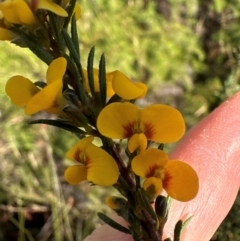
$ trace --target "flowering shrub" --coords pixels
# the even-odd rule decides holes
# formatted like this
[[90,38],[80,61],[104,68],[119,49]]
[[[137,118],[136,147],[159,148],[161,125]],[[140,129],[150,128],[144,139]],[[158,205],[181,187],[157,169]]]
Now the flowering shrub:
[[[144,97],[147,91],[147,87],[144,83],[133,82],[124,74],[118,70],[106,72],[105,58],[102,54],[98,69],[93,68],[94,54],[94,46],[90,51],[88,58],[87,69],[82,68],[76,24],[81,12],[79,5],[74,0],[57,4],[49,0],[33,0],[29,2],[22,0],[6,0],[0,4],[1,17],[0,34],[0,39],[10,41],[22,47],[27,47],[44,62],[49,66],[46,75],[46,82],[40,81],[33,82],[23,76],[17,75],[10,78],[6,85],[6,92],[14,105],[25,107],[26,115],[32,115],[41,111],[50,113],[49,118],[36,120],[31,123],[43,123],[55,126],[76,134],[80,140],[67,152],[66,157],[74,162],[74,165],[67,168],[64,175],[67,182],[74,185],[86,180],[94,185],[107,186],[112,186],[119,191],[119,197],[113,196],[106,197],[106,204],[120,215],[129,225],[127,230],[103,214],[98,214],[102,219],[114,228],[133,235],[134,240],[162,240],[163,231],[170,206],[168,200],[172,198],[184,202],[189,201],[197,195],[199,186],[197,174],[193,168],[182,160],[170,160],[164,150],[164,144],[178,141],[183,135],[185,131],[185,126],[183,118],[180,112],[172,107],[161,104],[153,104],[141,109],[134,103],[138,99]],[[174,241],[179,238],[184,223],[181,219],[176,226]],[[100,146],[93,144],[95,138],[100,139]],[[168,193],[167,198],[162,194],[163,189]]]

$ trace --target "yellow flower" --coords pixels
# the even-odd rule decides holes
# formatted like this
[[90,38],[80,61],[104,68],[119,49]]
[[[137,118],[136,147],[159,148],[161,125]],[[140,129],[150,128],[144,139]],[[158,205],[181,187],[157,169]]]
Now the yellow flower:
[[25,25],[29,25],[34,26],[38,25],[37,21],[32,11],[26,1],[22,0],[7,0],[0,3],[0,11],[2,12],[3,16],[9,23]]
[[66,11],[61,7],[55,3],[49,0],[31,0],[28,5],[28,2],[24,0],[6,0],[0,3],[0,11],[1,11],[4,18],[10,23],[24,25],[37,26],[38,22],[34,15],[33,11],[35,11],[38,9],[43,9],[48,10],[58,15],[63,17],[67,17],[68,15]]
[[12,41],[13,39],[17,37],[17,35],[16,35],[11,31],[5,28],[0,27],[0,40]]
[[75,17],[77,21],[80,17],[81,15],[81,8],[79,4],[77,3],[76,2],[75,7],[73,13],[74,15],[75,13]]
[[[118,72],[117,70],[112,72],[106,73],[107,97],[111,97],[112,95],[116,94],[122,98],[127,100],[138,99],[136,98],[141,98],[146,94],[147,90],[147,86],[144,84],[139,82],[133,83],[129,78],[119,71]],[[100,91],[99,82],[99,70],[94,68],[93,70],[94,72],[94,79],[95,91],[98,92]],[[89,84],[87,70],[85,69],[81,69],[83,70],[84,78],[84,87],[87,92],[90,93],[90,89]]]
[[63,85],[62,78],[65,73],[67,64],[65,58],[61,57],[52,61],[48,68],[46,76],[47,84],[44,88],[40,89],[33,83],[28,79],[24,77],[19,75],[11,77],[8,81],[5,87],[6,92],[11,99],[12,103],[18,106],[26,106],[25,111],[26,114],[29,115],[36,113],[43,110],[50,113],[59,114],[67,102],[62,95],[62,89]]
[[[114,93],[113,89],[112,88],[112,82],[111,84],[112,79],[111,75],[107,73],[106,76],[107,93],[107,97],[111,97]],[[99,79],[99,70],[95,68],[93,68],[94,86],[95,92],[100,92]],[[86,69],[82,69],[84,77],[84,83],[83,81],[85,91],[88,93],[92,92],[90,90],[90,88],[89,83],[87,70]]]
[[138,155],[132,160],[132,169],[135,174],[142,177],[146,178],[143,184],[143,187],[147,194],[150,199],[153,199],[161,193],[162,189],[165,189],[169,196],[175,199],[183,202],[188,201],[192,199],[197,195],[199,187],[197,174],[191,166],[184,162],[177,160],[169,160],[167,154],[160,150],[151,148],[142,152]]
[[39,9],[44,9],[52,12],[59,16],[66,17],[68,16],[68,14],[62,7],[50,0],[30,0],[30,6],[33,11],[35,11]]
[[8,29],[13,25],[7,21],[4,17],[2,12],[0,9],[0,40],[6,40],[11,41],[17,37],[18,36]]
[[[74,15],[75,13],[75,17],[77,21],[80,17],[81,15],[81,9],[80,5],[76,2],[73,12]],[[69,7],[70,7],[70,0],[62,0],[61,2],[61,6],[66,9]]]
[[147,91],[147,86],[144,84],[140,82],[133,83],[128,77],[121,72],[117,70],[110,73],[109,74],[112,78],[112,88],[117,95],[126,100],[130,100],[144,97]]
[[128,204],[127,205],[127,200],[121,197],[115,196],[108,196],[105,200],[105,202],[110,208],[114,210],[118,213],[120,214],[123,209],[125,209]]
[[92,144],[94,137],[90,136],[81,140],[71,149],[67,152],[66,157],[71,160],[77,162],[78,164],[70,167],[66,169],[64,176],[69,183],[73,185],[77,184],[85,180],[87,180],[95,184],[105,186],[110,186],[116,183],[119,175],[118,167],[114,159],[105,151],[99,147]]
[[172,107],[160,104],[154,104],[142,109],[140,109],[131,103],[126,102],[124,103],[113,103],[106,106],[100,113],[97,120],[97,127],[100,133],[105,136],[110,138],[117,139],[123,139],[127,138],[130,139],[128,143],[128,148],[130,152],[134,152],[139,147],[141,151],[147,148],[147,140],[154,141],[160,143],[168,143],[177,141],[181,138],[185,131],[185,126],[183,118],[180,112]]

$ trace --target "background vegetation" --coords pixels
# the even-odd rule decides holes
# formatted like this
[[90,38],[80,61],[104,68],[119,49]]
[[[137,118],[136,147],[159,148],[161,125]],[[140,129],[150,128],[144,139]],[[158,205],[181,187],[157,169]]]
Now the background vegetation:
[[[91,46],[96,45],[96,67],[101,53],[105,52],[108,71],[119,69],[132,79],[145,82],[151,87],[147,99],[138,104],[144,105],[150,102],[157,102],[170,104],[178,108],[184,115],[188,128],[194,125],[240,88],[239,77],[240,73],[239,48],[240,37],[239,26],[240,6],[238,0],[126,0],[122,1],[92,0],[81,0],[82,16],[78,23],[83,67],[87,62],[87,56]],[[15,240],[31,240],[80,241],[100,224],[96,216],[96,211],[111,212],[102,203],[110,189],[97,189],[86,184],[73,187],[65,183],[62,175],[67,162],[64,157],[67,150],[77,141],[74,135],[44,125],[28,126],[28,121],[39,116],[25,117],[23,110],[12,106],[4,91],[4,87],[8,78],[15,74],[21,74],[35,81],[45,78],[46,66],[42,63],[30,52],[5,42],[0,42],[0,78],[0,160],[0,241]],[[222,241],[228,240],[233,241],[240,241],[240,197],[239,195],[232,209],[212,239]]]

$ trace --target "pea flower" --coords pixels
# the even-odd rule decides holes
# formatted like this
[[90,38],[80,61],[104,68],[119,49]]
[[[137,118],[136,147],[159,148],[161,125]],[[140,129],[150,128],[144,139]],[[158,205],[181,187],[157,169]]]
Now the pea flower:
[[[107,87],[107,97],[111,98],[110,97],[115,94],[126,100],[130,100],[144,97],[147,91],[147,87],[145,84],[138,82],[134,83],[126,76],[121,72],[117,70],[116,70],[112,72],[108,72],[106,75]],[[94,76],[95,91],[98,92],[100,91],[98,74],[99,76],[99,70],[94,68],[93,70]],[[87,70],[83,68],[84,80],[85,78],[84,84],[85,90],[89,93],[90,93],[90,89],[88,79]]]
[[71,160],[75,161],[78,165],[71,166],[66,169],[64,176],[67,182],[73,185],[77,184],[85,180],[87,180],[95,184],[105,186],[110,186],[116,183],[119,175],[118,167],[115,161],[112,156],[102,149],[92,144],[94,137],[90,136],[85,138],[84,138],[77,143],[74,147],[67,152],[66,157]]
[[0,40],[5,40],[12,41],[16,36],[17,35],[13,33],[13,32],[8,29],[8,28],[12,25],[8,23],[5,19],[1,10],[0,11]]
[[177,160],[169,160],[167,154],[160,150],[152,148],[149,148],[138,155],[133,159],[131,164],[132,170],[135,174],[141,177],[146,178],[143,184],[143,187],[147,194],[150,199],[153,199],[161,193],[163,188],[167,192],[169,196],[175,199],[183,202],[188,201],[192,199],[197,195],[199,186],[197,173],[195,171],[191,166],[184,162]]
[[126,102],[124,103],[113,103],[106,106],[100,113],[97,120],[97,127],[100,133],[105,136],[110,138],[117,139],[123,139],[128,138],[128,148],[131,153],[138,149],[141,151],[145,150],[147,146],[147,140],[154,141],[160,143],[168,143],[177,141],[181,138],[185,131],[185,126],[183,118],[180,112],[174,108],[166,105],[158,104],[151,105],[142,109],[140,109],[132,103]]
[[[81,14],[81,8],[80,6],[76,1],[75,5],[72,15],[75,14],[76,21],[77,20],[80,18]],[[61,2],[61,6],[65,9],[68,9],[66,8],[70,7],[70,0],[62,0]]]
[[4,18],[10,23],[24,25],[37,26],[38,22],[34,15],[34,11],[38,10],[39,9],[43,9],[48,10],[58,15],[63,17],[67,17],[68,15],[66,11],[60,6],[53,2],[49,0],[33,0],[28,3],[27,1],[23,0],[6,0],[1,3],[0,4],[0,11],[1,11]]
[[11,99],[12,103],[18,106],[26,106],[25,111],[26,115],[31,115],[43,110],[50,113],[59,114],[64,106],[66,105],[67,101],[63,98],[62,94],[62,90],[63,84],[62,79],[65,73],[67,64],[66,59],[61,57],[52,61],[48,68],[46,76],[47,81],[47,85],[42,89],[38,88],[35,84],[28,79],[22,76],[18,75],[11,77],[8,81],[5,87],[6,92]]
[[37,21],[34,15],[27,2],[23,0],[7,0],[0,3],[0,11],[2,12],[2,16],[10,23],[24,25],[29,25],[34,26],[38,25]]
[[110,75],[112,79],[111,84],[112,82],[112,87],[115,93],[125,100],[129,100],[136,99],[144,97],[147,91],[147,86],[144,84],[140,82],[133,82],[125,75],[121,72],[117,70],[116,71],[110,72],[109,75]]
[[81,14],[81,8],[79,4],[77,3],[76,2],[74,9],[73,14],[75,14],[76,21],[77,20],[80,18]]
[[67,17],[68,15],[68,14],[62,7],[50,0],[30,0],[30,5],[32,10],[35,11],[38,9],[43,9],[48,10],[56,14],[57,15],[64,17]]
[[0,40],[8,41],[12,41],[13,39],[17,37],[18,36],[11,31],[5,28],[0,27]]

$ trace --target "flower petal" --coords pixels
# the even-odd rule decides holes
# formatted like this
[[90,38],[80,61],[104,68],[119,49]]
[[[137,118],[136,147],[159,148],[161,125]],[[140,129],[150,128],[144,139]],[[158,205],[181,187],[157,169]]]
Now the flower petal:
[[118,179],[119,175],[119,170],[117,165],[115,161],[112,157],[112,156],[102,149],[92,144],[90,144],[87,148],[86,152],[86,156],[87,156],[85,164],[87,169],[87,179],[95,184],[105,186],[110,186],[116,183]]
[[197,195],[199,187],[198,178],[196,171],[188,164],[184,162],[177,160],[170,160],[165,167],[165,177],[163,181],[163,186],[164,188],[171,197],[175,199],[183,202],[188,201],[192,199]]
[[64,115],[66,114],[62,111],[64,108],[68,103],[68,102],[63,96],[61,91],[59,91],[54,102],[55,104],[51,107],[45,110],[46,112],[58,115],[62,117],[66,116]]
[[145,150],[146,150],[147,146],[147,141],[146,137],[143,133],[137,134],[137,133],[132,136],[132,138],[131,136],[128,142],[128,149],[130,153],[132,153],[139,148],[140,153],[141,152]]
[[160,150],[154,148],[150,148],[146,150],[140,153],[140,154],[133,158],[131,166],[134,173],[142,177],[151,177],[155,175],[159,170],[164,168],[168,161],[168,155],[164,152]]
[[[115,94],[114,89],[113,91],[112,86],[113,72],[109,72],[111,73],[107,73],[106,76],[107,93],[107,97],[111,98],[110,97]],[[100,91],[99,80],[99,70],[95,68],[93,68],[94,80],[94,84],[95,92],[99,92]],[[90,93],[90,89],[89,85],[88,74],[86,69],[82,68],[82,70],[84,77],[84,88],[87,93]]]
[[[94,88],[95,92],[99,92],[100,91],[99,82],[99,70],[95,68],[93,68],[94,85]],[[86,69],[82,68],[82,70],[84,77],[84,88],[87,93],[90,93],[91,92],[89,84],[88,75],[88,73]]]
[[73,13],[74,15],[75,13],[75,17],[77,21],[80,17],[81,15],[81,8],[79,4],[77,3],[76,2],[75,7]]
[[75,166],[68,167],[65,172],[64,175],[65,180],[71,184],[71,185],[75,185],[85,180],[86,180],[86,176],[87,172],[86,167],[83,165],[73,165]]
[[140,110],[133,104],[125,102],[126,103],[113,103],[106,106],[100,113],[97,120],[97,125],[98,129],[102,135],[103,135],[110,138],[122,139],[131,137],[134,133],[133,131],[135,123],[136,124],[138,124]]
[[34,95],[28,103],[26,107],[25,112],[28,116],[29,115],[36,113],[40,111],[45,110],[52,108],[57,108],[58,104],[56,100],[58,95],[61,90],[62,92],[62,86],[63,84],[61,79],[50,84],[45,87],[35,95]]
[[15,38],[16,38],[16,36],[13,32],[9,30],[4,28],[0,28],[0,40],[4,40],[11,41]]
[[33,25],[37,25],[37,22],[30,8],[27,3],[23,0],[17,0],[9,1],[7,0],[0,5],[0,9],[2,12],[4,17],[8,22],[18,24]]
[[[146,93],[145,89],[141,86],[135,84],[126,76],[121,72],[119,71],[115,71],[113,72],[112,87],[114,91],[114,92],[122,98],[128,100],[136,99],[144,95],[144,93]],[[143,83],[142,85],[144,85]]]
[[32,25],[30,26],[38,25],[38,23],[34,15],[29,6],[26,2],[27,1],[21,0],[14,0],[14,1],[16,12],[20,21],[23,23],[21,24]]
[[150,177],[146,179],[143,183],[143,189],[145,190],[146,194],[149,199],[150,200],[152,201],[153,200],[161,193],[163,189],[162,184],[162,180],[158,178],[154,177]]
[[118,210],[121,209],[121,205],[118,204],[122,204],[122,206],[126,205],[126,200],[120,197],[116,196],[108,196],[105,200],[105,202],[108,206],[109,207],[114,210]]
[[67,17],[68,15],[68,13],[61,7],[55,3],[49,0],[32,0],[31,2],[31,6],[34,10],[37,9],[43,9],[48,10],[56,14],[57,15],[64,17]]
[[107,82],[106,81],[107,87],[107,97],[109,98],[115,94],[115,93],[112,86],[113,72],[108,73],[106,74],[106,78]]
[[134,83],[137,87],[142,89],[142,94],[137,98],[143,98],[146,94],[148,90],[147,84],[146,86],[144,83],[140,82],[136,82]]
[[185,131],[185,125],[184,120],[180,112],[174,108],[166,105],[158,104],[154,104],[156,105],[151,105],[141,110],[141,115],[142,127],[146,136],[148,140],[152,140],[161,143],[166,143],[178,141],[183,135]]
[[8,21],[8,22],[18,24],[22,24],[20,20],[19,19],[18,15],[16,13],[15,7],[12,1],[7,1],[7,0],[5,1],[0,3],[0,11],[1,11],[3,16],[2,17]]
[[89,136],[87,137],[82,139],[69,150],[66,154],[66,158],[69,158],[67,159],[79,162],[84,163],[84,160],[81,160],[81,152],[83,155],[89,145],[91,144],[94,139],[94,137],[93,136]]
[[66,71],[67,63],[66,59],[64,57],[60,57],[58,58],[53,60],[50,64],[47,70],[46,77],[48,85],[49,84],[50,84],[56,80],[58,80],[62,79]]
[[32,97],[40,91],[41,90],[28,79],[22,76],[18,75],[15,76],[11,77],[7,82],[5,88],[5,90],[7,94],[11,99],[12,103],[18,106],[26,106]]

